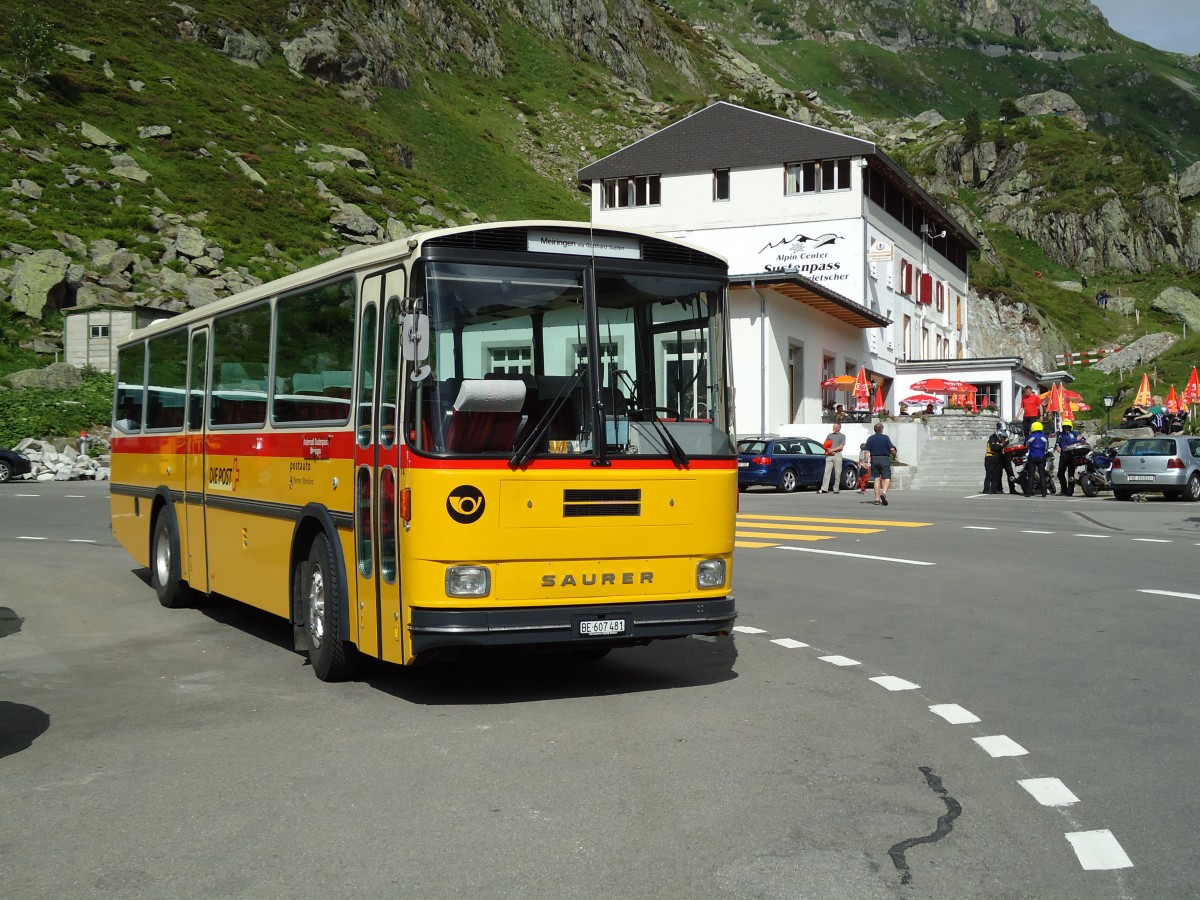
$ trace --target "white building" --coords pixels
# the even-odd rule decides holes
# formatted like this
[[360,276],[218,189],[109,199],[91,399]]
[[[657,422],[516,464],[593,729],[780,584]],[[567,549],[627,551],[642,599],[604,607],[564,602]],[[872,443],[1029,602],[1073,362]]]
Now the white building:
[[947,368],[971,356],[966,308],[969,256],[979,245],[952,217],[873,142],[720,102],[579,170],[580,185],[591,192],[593,221],[598,225],[638,227],[686,239],[726,257],[730,264],[737,422],[740,433],[776,432],[793,423],[820,423],[823,405],[839,402],[852,409],[849,394],[821,391],[821,382],[835,375],[856,374],[861,366],[883,391],[889,412],[898,413],[897,364],[945,360]]
[[90,367],[107,372],[115,372],[117,345],[126,339],[132,331],[159,319],[174,316],[172,312],[148,306],[124,306],[102,304],[64,309],[64,361],[79,368]]

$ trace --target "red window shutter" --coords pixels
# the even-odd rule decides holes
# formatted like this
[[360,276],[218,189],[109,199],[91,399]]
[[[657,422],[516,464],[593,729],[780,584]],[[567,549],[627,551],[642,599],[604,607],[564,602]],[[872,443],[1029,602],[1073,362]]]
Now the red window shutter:
[[906,295],[911,295],[913,290],[912,280],[913,268],[909,261],[902,259],[901,262],[902,273],[901,282],[901,292]]
[[918,302],[927,304],[931,303],[933,298],[932,291],[933,280],[931,275],[927,273],[923,273],[920,278],[920,290]]

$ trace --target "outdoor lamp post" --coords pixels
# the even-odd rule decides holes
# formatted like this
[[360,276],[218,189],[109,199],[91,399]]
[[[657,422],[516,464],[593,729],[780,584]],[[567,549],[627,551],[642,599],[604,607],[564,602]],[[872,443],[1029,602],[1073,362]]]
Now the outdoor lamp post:
[[1106,409],[1106,426],[1105,433],[1107,434],[1111,426],[1111,410],[1115,403],[1116,399],[1114,395],[1108,394],[1103,397],[1103,402]]

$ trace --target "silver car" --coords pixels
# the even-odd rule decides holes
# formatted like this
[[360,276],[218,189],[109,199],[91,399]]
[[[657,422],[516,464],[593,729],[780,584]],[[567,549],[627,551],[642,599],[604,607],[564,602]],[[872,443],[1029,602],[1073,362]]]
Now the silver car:
[[1112,467],[1112,480],[1114,496],[1118,500],[1128,500],[1135,493],[1160,492],[1167,498],[1200,501],[1200,437],[1184,435],[1156,435],[1152,437],[1131,438],[1121,445]]

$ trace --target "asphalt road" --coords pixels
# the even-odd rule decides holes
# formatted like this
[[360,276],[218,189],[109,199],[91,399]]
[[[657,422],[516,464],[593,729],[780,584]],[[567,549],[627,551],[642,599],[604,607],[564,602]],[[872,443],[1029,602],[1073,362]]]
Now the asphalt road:
[[1200,504],[897,492],[889,508],[876,507],[856,494],[742,494],[735,582],[741,614],[734,638],[687,640],[616,652],[597,663],[520,653],[406,670],[372,665],[357,682],[323,685],[291,648],[287,624],[227,601],[172,612],[159,607],[145,577],[109,535],[105,484],[2,485],[0,501],[0,844],[5,897],[244,897],[317,896],[627,898],[1171,898],[1199,896],[1196,777]]

